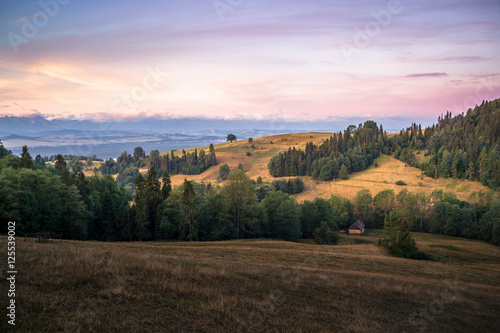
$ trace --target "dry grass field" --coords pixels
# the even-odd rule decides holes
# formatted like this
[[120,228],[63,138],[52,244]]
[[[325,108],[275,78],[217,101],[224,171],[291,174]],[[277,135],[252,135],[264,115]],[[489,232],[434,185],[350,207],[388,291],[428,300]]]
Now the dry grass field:
[[[500,248],[482,242],[427,234],[414,234],[419,248],[435,257],[436,261],[417,261],[391,257],[375,244],[379,231],[370,231],[364,236],[342,236],[340,246],[317,246],[308,241],[301,243],[266,240],[248,240],[204,243],[192,242],[110,243],[63,241],[40,243],[17,241],[17,311],[16,332],[305,332],[498,332],[500,315]],[[1,260],[1,289],[5,292],[7,288],[5,260]],[[0,332],[10,332],[5,317],[0,324]],[[6,249],[6,238],[1,237],[0,247]],[[2,308],[6,308],[6,297],[2,297]]]
[[[360,189],[369,189],[374,197],[379,192],[385,189],[393,189],[396,194],[404,188],[412,192],[425,192],[428,196],[435,190],[442,190],[445,192],[453,192],[459,200],[471,201],[469,198],[472,193],[482,191],[485,193],[491,189],[478,182],[454,179],[452,178],[434,178],[423,176],[421,170],[417,168],[407,166],[402,162],[390,156],[384,155],[375,160],[379,167],[372,166],[364,171],[351,174],[348,180],[339,180],[325,182],[321,181],[316,181],[308,177],[304,177],[308,190],[295,196],[299,201],[312,200],[316,197],[328,198],[332,194],[337,194],[352,199]],[[403,181],[408,185],[404,186],[399,186],[394,183],[399,180]]]
[[[470,195],[481,190],[486,193],[491,189],[477,182],[473,182],[448,178],[435,179],[423,176],[421,170],[411,167],[405,167],[404,163],[389,156],[382,156],[376,160],[378,167],[372,166],[365,171],[351,174],[349,180],[317,181],[309,177],[301,177],[306,185],[306,191],[295,196],[298,201],[313,200],[317,197],[329,198],[333,193],[352,199],[360,189],[369,189],[374,197],[380,191],[386,189],[392,189],[397,193],[404,188],[414,192],[424,191],[427,195],[436,190],[455,193],[460,200],[469,200]],[[272,136],[254,139],[254,149],[246,139],[231,143],[223,143],[214,146],[219,165],[210,168],[201,174],[193,176],[178,175],[172,176],[172,184],[176,186],[182,184],[184,179],[216,183],[220,164],[227,163],[231,169],[235,169],[240,162],[243,166],[244,170],[250,178],[255,179],[260,176],[265,181],[271,181],[275,179],[268,172],[267,165],[271,158],[281,151],[288,150],[289,146],[304,150],[306,142],[312,141],[319,145],[324,140],[330,137],[331,133],[298,133]],[[403,180],[408,186],[399,186],[394,183],[399,180]],[[422,154],[416,156],[421,159],[427,159]],[[251,152],[252,156],[247,156],[245,152]],[[197,150],[204,149],[208,151],[208,147],[204,147]],[[195,150],[191,149],[186,152]]]
[[[201,174],[193,176],[178,175],[172,176],[172,183],[174,186],[182,184],[184,178],[198,182],[202,181],[216,183],[220,165],[227,163],[232,170],[242,163],[244,170],[250,178],[255,179],[260,176],[266,181],[271,181],[274,179],[268,172],[267,165],[271,158],[281,151],[287,150],[291,147],[296,147],[296,149],[304,149],[307,142],[313,142],[319,145],[325,139],[329,138],[332,133],[306,133],[286,134],[257,138],[253,140],[253,148],[251,143],[249,143],[247,138],[231,143],[223,143],[214,145],[219,165],[210,168]],[[208,151],[208,147],[202,147],[197,150],[203,149]],[[247,151],[251,153],[251,157],[246,155]],[[191,152],[195,149],[189,149],[185,152]],[[182,151],[177,151],[178,155]]]

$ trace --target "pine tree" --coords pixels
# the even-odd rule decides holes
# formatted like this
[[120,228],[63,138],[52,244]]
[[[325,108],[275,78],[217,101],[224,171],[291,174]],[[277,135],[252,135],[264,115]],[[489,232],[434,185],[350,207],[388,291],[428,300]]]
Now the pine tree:
[[402,221],[402,219],[396,211],[392,211],[386,216],[384,232],[379,241],[380,245],[388,250],[390,254],[400,257],[416,259],[429,259],[429,257],[423,253],[418,251],[415,240],[411,236],[408,223]]
[[347,168],[345,164],[342,164],[342,165],[339,172],[339,178],[343,179],[344,180],[348,179],[348,173]]
[[148,171],[146,180],[145,185],[145,204],[147,208],[147,217],[149,221],[148,225],[149,227],[149,233],[151,238],[155,239],[156,222],[156,218],[157,208],[161,201],[161,191],[160,182],[156,178],[157,174],[154,167],[150,167]]
[[134,198],[135,206],[135,215],[137,231],[137,236],[139,240],[148,240],[151,236],[149,230],[150,230],[149,223],[147,207],[146,203],[145,186],[145,181],[141,173],[138,174],[135,184]]
[[162,187],[161,191],[162,197],[162,201],[167,199],[169,196],[172,190],[172,188],[170,176],[167,170],[165,169],[163,170],[162,181]]
[[29,153],[28,148],[25,144],[22,148],[22,153],[20,162],[20,166],[21,168],[34,169],[34,165],[33,160],[30,154]]
[[10,154],[10,151],[6,149],[3,145],[2,141],[0,139],[0,159]]
[[194,188],[192,182],[185,179],[183,184],[181,201],[183,205],[185,212],[186,219],[185,222],[181,229],[181,237],[187,240],[193,241],[198,239],[198,227],[197,222],[195,216],[196,211],[195,194]]
[[60,153],[56,157],[55,168],[58,175],[60,176],[64,183],[68,184],[69,178],[69,172],[67,168],[67,164],[64,158]]
[[34,164],[35,168],[40,169],[46,168],[45,167],[45,160],[40,156],[42,155],[38,154],[35,159]]

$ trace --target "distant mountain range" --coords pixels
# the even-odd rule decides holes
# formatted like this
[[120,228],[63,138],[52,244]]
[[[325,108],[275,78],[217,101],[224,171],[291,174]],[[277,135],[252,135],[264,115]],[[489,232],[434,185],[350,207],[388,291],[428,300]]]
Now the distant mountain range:
[[[254,138],[272,135],[315,131],[320,132],[336,132],[345,129],[348,125],[364,123],[367,119],[353,118],[335,121],[313,122],[293,122],[284,120],[264,121],[205,119],[200,118],[168,119],[147,118],[134,121],[117,121],[99,122],[90,120],[48,119],[41,116],[24,117],[10,116],[2,116],[0,120],[0,138],[4,146],[10,149],[16,154],[20,154],[22,146],[27,145],[34,156],[38,154],[50,156],[62,152],[81,155],[83,151],[93,152],[101,158],[116,157],[124,150],[132,151],[134,147],[140,146],[147,150],[156,149],[164,151],[202,146],[224,141],[228,133],[234,134],[240,139]],[[388,132],[397,131],[416,120],[410,121],[406,119],[393,118],[380,121]]]
[[[246,131],[268,135],[283,133],[292,133],[310,131],[326,131],[330,132],[343,130],[350,124],[358,125],[365,122],[368,118],[355,117],[346,119],[307,122],[309,121],[295,122],[286,119],[272,120],[230,120],[195,118],[169,119],[148,118],[131,121],[114,121],[100,122],[88,120],[53,119],[49,120],[41,116],[26,117],[4,116],[0,118],[0,138],[13,134],[20,135],[48,135],[49,132],[69,130],[78,131],[89,131],[108,132],[112,131],[142,133],[159,133],[163,132],[180,133],[195,135],[225,135],[232,131]],[[432,118],[420,119],[400,118],[370,119],[382,124],[387,131],[398,131],[408,126],[413,122],[421,122],[423,127],[431,124],[436,120]]]
[[4,116],[0,118],[0,134],[37,134],[42,133],[45,135],[49,132],[66,130],[81,131],[114,131],[144,133],[175,132],[180,133],[185,132],[190,134],[195,133],[215,134],[217,130],[225,133],[229,130],[248,130],[259,128],[266,130],[266,133],[270,131],[282,131],[291,124],[282,122],[235,120],[230,121],[209,119],[194,118],[176,119],[164,119],[148,118],[137,121],[119,121],[97,122],[89,120],[74,120],[60,119],[48,120],[41,116],[27,117]]

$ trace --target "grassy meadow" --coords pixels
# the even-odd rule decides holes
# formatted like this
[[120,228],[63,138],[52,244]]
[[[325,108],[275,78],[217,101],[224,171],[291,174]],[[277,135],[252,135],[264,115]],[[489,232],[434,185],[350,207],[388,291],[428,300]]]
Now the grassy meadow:
[[[392,189],[397,193],[404,188],[414,192],[424,192],[429,195],[435,190],[441,190],[455,193],[458,199],[468,201],[471,193],[482,191],[487,193],[490,189],[478,182],[445,178],[436,179],[424,176],[418,168],[410,167],[390,156],[384,155],[376,160],[378,167],[372,166],[364,171],[351,174],[348,180],[323,181],[315,180],[307,176],[301,177],[306,185],[306,190],[295,196],[298,201],[313,200],[317,197],[328,198],[333,194],[337,194],[352,199],[360,189],[369,189],[374,197],[380,191],[386,189]],[[253,145],[245,138],[232,143],[222,143],[214,146],[219,164],[208,169],[200,175],[189,176],[183,175],[176,175],[171,177],[173,186],[181,185],[185,178],[189,180],[217,183],[218,172],[220,165],[227,163],[232,171],[241,163],[246,174],[252,179],[256,179],[260,176],[265,181],[272,181],[276,179],[270,175],[267,166],[271,158],[281,151],[288,150],[290,146],[299,149],[305,149],[306,143],[312,141],[318,145],[324,140],[330,137],[331,133],[296,133],[257,138],[253,140]],[[408,186],[399,186],[394,183],[399,180],[403,180]],[[425,159],[423,154],[416,155],[421,159]],[[145,174],[148,170],[142,168],[141,172]],[[204,147],[197,150],[204,149],[208,151],[208,147]],[[251,156],[246,156],[247,152],[251,152]],[[181,155],[181,150],[176,152]],[[190,149],[186,152],[194,151]]]
[[[265,331],[282,332],[498,332],[500,316],[500,248],[482,242],[436,235],[413,233],[419,248],[434,257],[436,261],[419,261],[390,257],[376,244],[380,230],[369,230],[365,236],[343,235],[338,246],[318,246],[309,241],[297,243],[267,240],[241,240],[205,243],[197,242],[173,242],[117,243],[62,241],[39,243],[17,239],[17,332],[261,332]],[[4,319],[0,325],[0,331],[7,332],[9,328]],[[2,290],[7,291],[5,275],[1,279]],[[6,272],[6,260],[2,260],[2,275]],[[1,237],[0,246],[6,248],[6,238]]]

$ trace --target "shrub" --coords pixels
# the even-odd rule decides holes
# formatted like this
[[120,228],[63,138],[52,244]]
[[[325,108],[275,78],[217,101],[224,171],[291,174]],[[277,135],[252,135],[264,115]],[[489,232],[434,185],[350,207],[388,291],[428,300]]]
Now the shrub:
[[379,167],[379,166],[378,162],[374,162],[374,167]]
[[248,151],[247,153],[246,151],[246,156],[251,156],[252,154],[252,153]]
[[219,171],[219,178],[220,180],[224,180],[228,179],[230,173],[230,169],[228,165],[226,164],[224,164],[220,166]]
[[305,187],[305,185],[301,178],[294,178],[289,180],[283,179],[279,179],[275,180],[272,182],[272,186],[277,190],[275,191],[281,191],[284,193],[290,194],[291,195],[300,193],[304,191]]
[[313,234],[315,242],[318,244],[322,245],[326,245],[337,244],[340,238],[340,236],[338,232],[333,231],[330,229],[325,221],[322,221],[320,227],[316,228],[316,229]]
[[405,186],[407,185],[404,181],[400,180],[399,180],[394,184],[398,185]]

